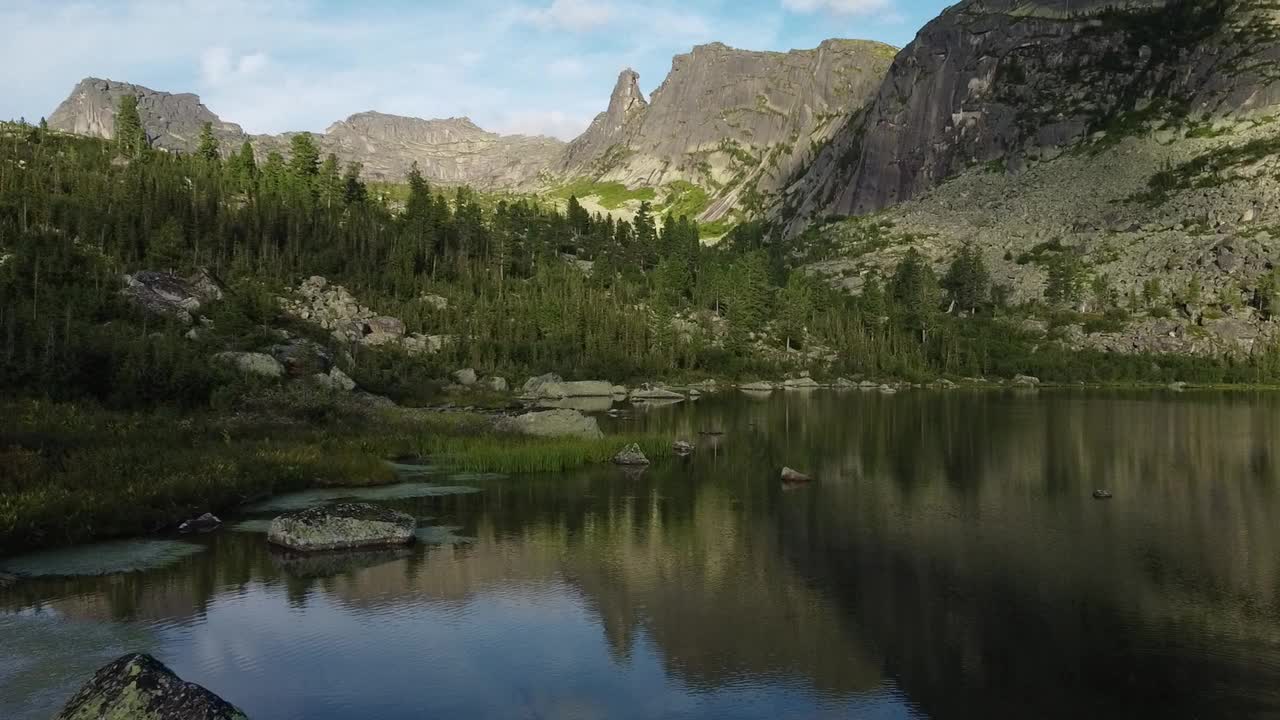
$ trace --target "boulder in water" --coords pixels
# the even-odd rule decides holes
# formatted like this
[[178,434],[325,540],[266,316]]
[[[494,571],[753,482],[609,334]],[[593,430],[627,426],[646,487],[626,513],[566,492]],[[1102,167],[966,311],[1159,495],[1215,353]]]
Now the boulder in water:
[[693,453],[695,449],[695,445],[688,441],[682,440],[678,440],[673,443],[672,449],[675,454],[681,456],[687,456]]
[[248,720],[244,713],[201,686],[184,681],[150,655],[134,653],[119,658],[101,669],[75,694],[54,720]]
[[206,512],[198,517],[187,520],[181,523],[178,529],[180,533],[207,533],[215,530],[223,524],[220,519],[211,513]]
[[1034,376],[1024,375],[1020,374],[1013,377],[1012,382],[1014,385],[1028,387],[1035,387],[1040,385],[1041,383],[1040,379]]
[[365,503],[342,503],[315,507],[279,516],[272,521],[268,535],[268,542],[296,551],[305,552],[363,547],[404,545],[413,541],[416,524],[415,519],[407,514]]
[[1110,491],[1103,489],[1097,489],[1093,491],[1092,495],[1094,499],[1110,499],[1114,496]]
[[774,386],[770,383],[766,381],[756,381],[739,386],[741,390],[748,392],[753,392],[770,393],[774,390]]
[[652,387],[647,385],[638,389],[632,390],[629,397],[632,402],[677,402],[685,400],[685,396],[661,387]]
[[811,477],[789,467],[784,467],[781,472],[781,480],[785,483],[805,483],[811,481]]
[[632,443],[624,448],[615,455],[612,462],[615,464],[625,466],[647,466],[650,462],[644,454],[638,444]]

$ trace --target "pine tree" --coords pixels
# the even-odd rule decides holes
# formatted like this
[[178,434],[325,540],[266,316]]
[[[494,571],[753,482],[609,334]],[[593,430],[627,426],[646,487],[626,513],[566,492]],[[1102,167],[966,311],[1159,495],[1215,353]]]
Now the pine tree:
[[308,184],[319,174],[320,160],[319,150],[311,134],[303,131],[293,136],[290,142],[290,158],[288,166],[289,172],[294,180]]
[[942,282],[942,287],[947,290],[951,300],[957,306],[972,313],[987,301],[990,295],[990,274],[980,253],[972,243],[965,243],[955,258]]
[[804,343],[795,341],[804,339],[808,322],[815,308],[815,298],[811,280],[803,272],[793,271],[790,275],[781,295],[781,326],[786,339],[786,347],[788,351]]
[[1044,298],[1054,305],[1067,305],[1076,303],[1081,299],[1083,292],[1084,270],[1079,258],[1074,252],[1069,250],[1053,255],[1046,263],[1047,279]]
[[362,166],[359,162],[353,162],[348,165],[343,177],[344,202],[349,205],[366,202],[368,196],[367,187],[361,178]]
[[325,159],[316,178],[318,195],[321,202],[326,208],[332,208],[335,202],[341,204],[345,189],[338,161],[336,155],[330,152]]
[[146,138],[137,106],[138,98],[132,95],[126,95],[121,97],[118,103],[114,125],[114,134],[116,146],[120,155],[129,158],[134,158],[140,155],[147,145]]
[[196,153],[200,157],[209,162],[216,162],[220,160],[220,144],[213,132],[213,127],[211,122],[205,122],[202,128]]
[[257,172],[256,162],[253,149],[248,140],[242,144],[240,151],[232,154],[229,163],[230,176],[234,187],[241,191],[248,191],[252,188]]
[[895,270],[891,288],[891,294],[897,308],[902,314],[903,323],[906,328],[920,332],[922,343],[928,340],[928,331],[936,324],[940,294],[938,283],[933,271],[915,248],[911,248],[900,262]]

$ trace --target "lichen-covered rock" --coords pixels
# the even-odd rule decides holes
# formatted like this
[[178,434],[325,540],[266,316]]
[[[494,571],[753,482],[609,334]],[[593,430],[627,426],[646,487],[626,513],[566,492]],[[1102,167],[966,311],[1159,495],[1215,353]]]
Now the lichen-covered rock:
[[506,379],[498,376],[491,376],[484,379],[482,383],[485,387],[494,392],[504,393],[509,391],[509,385]]
[[496,426],[501,430],[525,435],[543,437],[579,437],[589,439],[603,438],[603,434],[596,419],[573,409],[556,409],[528,413],[513,417],[500,419]]
[[554,400],[572,398],[610,397],[613,393],[613,387],[610,382],[600,381],[563,381],[559,382],[545,382],[540,384],[537,390],[536,399]]
[[206,533],[211,532],[217,529],[222,525],[222,521],[216,516],[211,513],[206,512],[199,516],[182,522],[177,529],[181,533]]
[[684,457],[692,454],[695,450],[695,446],[693,443],[683,440],[678,440],[674,442],[673,441],[672,450],[676,455]]
[[307,552],[363,547],[404,545],[413,541],[416,522],[412,516],[383,507],[361,503],[342,503],[311,508],[279,516],[272,521],[268,535],[268,542],[296,551]]
[[1039,378],[1032,376],[1019,374],[1014,376],[1012,383],[1019,386],[1026,386],[1033,387],[1038,386],[1042,383]]
[[457,371],[453,373],[453,377],[458,384],[465,386],[471,386],[476,384],[478,378],[475,370],[470,368],[466,368]]
[[235,352],[230,351],[217,354],[213,356],[214,361],[232,366],[241,372],[248,374],[271,378],[281,378],[285,373],[285,368],[280,362],[270,355],[252,352]]
[[757,381],[738,386],[741,390],[749,392],[772,392],[774,388],[773,384],[766,381]]
[[327,373],[333,365],[333,356],[325,347],[311,340],[299,338],[286,343],[275,345],[270,348],[270,354],[279,361],[289,375],[299,377],[320,373]]
[[357,386],[353,379],[336,366],[335,366],[330,369],[328,373],[317,373],[312,376],[315,383],[323,387],[343,392],[352,392]]
[[783,382],[784,389],[791,390],[801,390],[816,389],[820,387],[818,383],[810,377],[800,377],[802,378],[788,379]]
[[631,466],[639,466],[651,464],[644,454],[638,444],[633,443],[620,450],[611,461],[616,465]]
[[161,663],[149,655],[134,653],[119,658],[101,669],[75,694],[54,720],[247,720],[247,716],[241,711],[199,685],[183,681]]

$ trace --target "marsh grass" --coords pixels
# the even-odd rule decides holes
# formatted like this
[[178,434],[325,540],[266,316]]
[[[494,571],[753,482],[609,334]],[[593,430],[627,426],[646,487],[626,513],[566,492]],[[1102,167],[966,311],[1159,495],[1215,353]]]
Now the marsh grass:
[[434,436],[428,443],[428,454],[435,465],[445,470],[476,472],[518,473],[559,472],[610,461],[620,450],[632,443],[638,444],[651,461],[670,455],[670,438],[649,434],[633,434],[613,435],[598,439],[568,438],[527,438],[488,434],[468,437]]
[[207,511],[220,515],[274,495],[302,490],[387,485],[401,479],[388,459],[403,456],[426,457],[440,471],[514,473],[563,471],[610,460],[625,445],[636,442],[652,460],[669,454],[669,439],[647,435],[619,435],[597,440],[526,438],[494,433],[489,419],[475,414],[400,410],[377,412],[338,407],[322,421],[300,421],[284,409],[275,416],[125,414],[76,405],[30,401],[0,404],[0,556],[94,540],[134,536],[172,528],[185,519]]

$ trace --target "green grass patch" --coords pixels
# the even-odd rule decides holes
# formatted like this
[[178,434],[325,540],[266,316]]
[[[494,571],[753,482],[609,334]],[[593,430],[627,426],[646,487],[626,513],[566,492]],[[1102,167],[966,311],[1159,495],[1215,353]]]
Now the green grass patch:
[[616,209],[630,201],[655,201],[656,192],[651,188],[630,189],[621,183],[613,182],[598,182],[588,179],[580,179],[559,187],[550,192],[550,196],[566,200],[571,197],[583,198],[594,197],[601,206],[610,210]]
[[491,434],[467,437],[436,436],[427,440],[428,454],[434,464],[446,470],[471,472],[526,473],[565,471],[608,462],[622,449],[633,442],[638,445],[651,461],[671,455],[671,439],[665,435],[645,434],[631,434],[613,435],[598,439],[570,438],[528,438]]
[[664,215],[669,214],[677,218],[684,216],[695,219],[710,205],[710,198],[707,192],[702,188],[686,181],[676,181],[666,185],[667,193],[660,213]]

